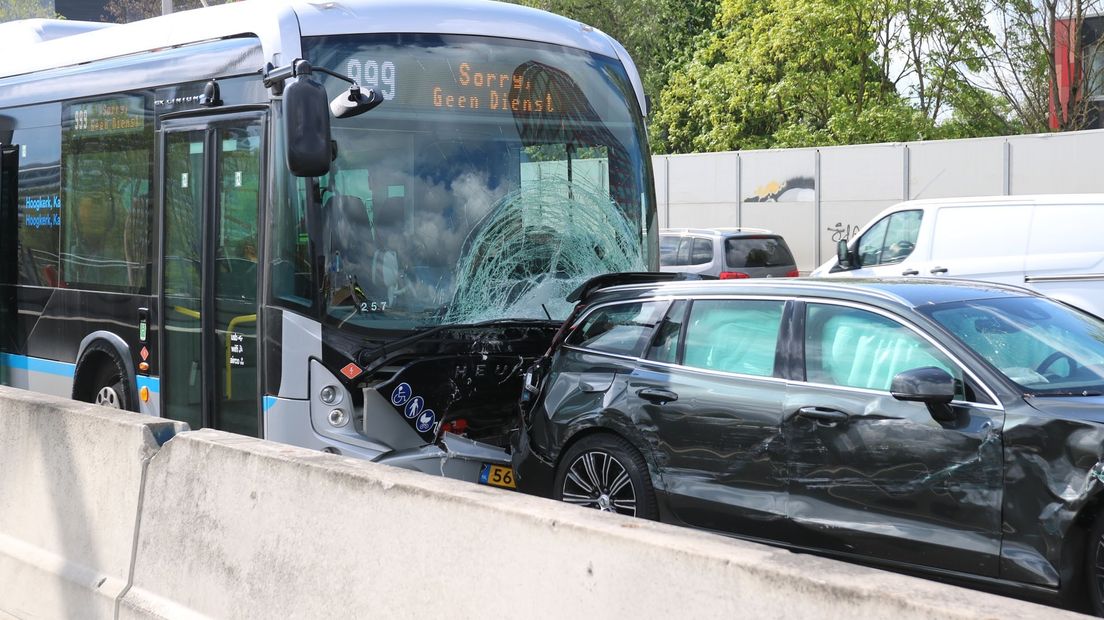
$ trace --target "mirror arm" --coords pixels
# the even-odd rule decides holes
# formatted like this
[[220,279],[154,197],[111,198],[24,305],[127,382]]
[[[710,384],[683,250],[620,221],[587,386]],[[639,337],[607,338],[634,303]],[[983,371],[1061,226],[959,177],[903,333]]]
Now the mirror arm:
[[324,73],[342,80],[354,85],[358,85],[356,81],[348,77],[328,69],[320,67],[312,67],[311,70],[314,71]]

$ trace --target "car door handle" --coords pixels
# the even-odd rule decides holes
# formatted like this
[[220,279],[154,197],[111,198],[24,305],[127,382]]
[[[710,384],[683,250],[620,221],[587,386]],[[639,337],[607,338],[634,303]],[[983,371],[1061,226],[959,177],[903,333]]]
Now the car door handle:
[[948,268],[936,266],[931,269],[930,272],[932,274],[944,274],[948,272]]
[[846,413],[838,410],[816,407],[802,407],[795,412],[799,416],[825,422],[841,422],[846,421],[850,416]]
[[901,273],[904,276],[911,276],[918,275],[920,271],[913,269],[907,269]]
[[662,404],[669,402],[677,401],[678,397],[677,393],[668,390],[652,388],[647,388],[637,391],[638,396],[653,403]]

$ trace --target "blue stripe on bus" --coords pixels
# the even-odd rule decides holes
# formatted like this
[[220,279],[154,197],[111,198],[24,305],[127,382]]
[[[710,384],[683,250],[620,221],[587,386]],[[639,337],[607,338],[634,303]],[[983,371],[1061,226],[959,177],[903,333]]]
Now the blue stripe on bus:
[[0,354],[0,364],[12,369],[56,375],[71,378],[75,376],[75,364],[60,362],[38,358],[9,354]]
[[263,411],[267,412],[268,411],[277,404],[278,399],[274,396],[269,396],[267,395],[263,397]]
[[141,376],[137,376],[137,386],[139,390],[144,387],[149,387],[150,392],[157,393],[159,392],[159,378],[155,377]]
[[[0,354],[0,365],[16,370],[22,370],[73,378],[75,374],[75,364],[61,362],[39,358],[8,354]],[[137,388],[148,387],[151,392],[159,393],[159,377],[137,376]]]

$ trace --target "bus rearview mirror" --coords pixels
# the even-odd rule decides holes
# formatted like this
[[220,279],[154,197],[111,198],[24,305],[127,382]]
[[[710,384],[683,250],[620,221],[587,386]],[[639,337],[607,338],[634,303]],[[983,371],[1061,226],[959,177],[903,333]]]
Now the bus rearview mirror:
[[329,173],[332,153],[328,97],[324,87],[306,75],[301,75],[295,82],[288,85],[284,91],[284,110],[287,165],[292,174],[299,177],[318,177]]
[[366,93],[362,92],[359,86],[355,84],[332,100],[328,105],[335,118],[349,118],[368,112],[384,101],[382,94],[370,88]]

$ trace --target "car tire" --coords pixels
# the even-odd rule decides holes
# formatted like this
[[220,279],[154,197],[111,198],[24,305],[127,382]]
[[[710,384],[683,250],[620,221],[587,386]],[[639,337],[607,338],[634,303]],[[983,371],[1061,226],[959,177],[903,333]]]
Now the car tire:
[[1085,578],[1084,584],[1087,590],[1087,595],[1090,605],[1090,612],[1098,617],[1104,617],[1104,513],[1096,518],[1086,540],[1084,573],[1085,571]]
[[134,399],[131,393],[129,376],[125,367],[111,347],[98,343],[89,346],[83,358],[95,365],[82,373],[86,378],[79,400],[119,410],[131,410]]
[[571,504],[653,520],[658,519],[658,510],[653,486],[648,467],[641,453],[623,438],[610,434],[590,435],[574,444],[564,455],[560,462],[553,488],[553,498]]

